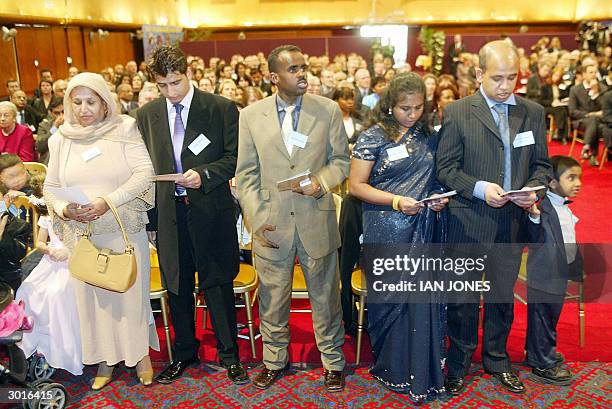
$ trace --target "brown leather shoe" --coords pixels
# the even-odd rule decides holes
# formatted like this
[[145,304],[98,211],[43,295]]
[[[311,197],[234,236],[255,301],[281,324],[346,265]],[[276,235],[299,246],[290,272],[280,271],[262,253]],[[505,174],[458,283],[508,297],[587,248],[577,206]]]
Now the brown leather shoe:
[[337,371],[329,370],[325,369],[323,375],[324,373],[324,383],[327,391],[332,393],[339,392],[343,391],[345,385],[345,381],[344,376],[342,371]]
[[278,370],[274,370],[270,369],[264,367],[264,368],[252,381],[254,386],[260,389],[266,389],[270,387],[282,373],[283,369]]

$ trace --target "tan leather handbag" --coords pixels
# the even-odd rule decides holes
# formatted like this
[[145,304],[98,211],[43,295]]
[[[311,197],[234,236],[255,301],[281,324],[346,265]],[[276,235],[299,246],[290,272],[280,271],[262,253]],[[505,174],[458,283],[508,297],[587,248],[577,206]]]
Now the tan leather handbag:
[[137,272],[137,265],[135,251],[129,240],[126,232],[115,207],[108,200],[104,199],[117,220],[125,241],[125,251],[121,253],[114,253],[109,249],[98,249],[89,239],[91,232],[91,223],[88,223],[87,231],[79,240],[69,261],[69,270],[75,278],[88,284],[108,290],[122,293],[127,291],[135,283]]

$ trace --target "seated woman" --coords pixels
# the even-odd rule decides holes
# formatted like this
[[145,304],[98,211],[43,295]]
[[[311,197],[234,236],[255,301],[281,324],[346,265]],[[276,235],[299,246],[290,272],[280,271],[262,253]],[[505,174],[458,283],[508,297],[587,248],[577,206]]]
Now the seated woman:
[[[436,181],[435,156],[437,145],[437,133],[431,133],[423,117],[425,98],[425,84],[416,73],[405,73],[395,77],[374,111],[372,125],[360,135],[353,150],[349,181],[351,194],[364,201],[363,216],[364,246],[383,245],[404,245],[407,257],[422,257],[420,245],[443,240],[443,219],[439,213],[448,202],[447,198],[430,201],[425,205],[418,201],[442,190]],[[368,328],[375,360],[369,373],[392,391],[408,394],[413,401],[420,402],[435,398],[444,391],[444,378],[443,371],[445,347],[445,305],[434,294],[425,303],[422,299],[406,302],[391,291],[368,295]],[[366,281],[372,281],[375,276],[366,268]],[[410,279],[410,272],[401,275],[401,280]]]
[[459,98],[459,93],[456,87],[451,83],[443,83],[442,85],[438,85],[435,90],[433,104],[435,105],[430,117],[429,125],[437,131],[438,131],[442,123],[443,112],[446,106]]
[[335,90],[332,99],[337,102],[343,115],[344,126],[349,139],[349,146],[351,149],[363,128],[364,119],[362,114],[355,110],[355,92],[353,88],[347,87],[342,87]]
[[[129,367],[136,366],[137,375],[142,385],[150,385],[154,377],[149,354],[149,347],[159,350],[159,342],[149,302],[150,270],[149,248],[145,227],[148,221],[146,211],[154,206],[153,166],[134,119],[126,115],[121,115],[103,78],[95,73],[80,73],[70,80],[64,101],[65,121],[49,141],[50,158],[45,187],[45,198],[50,213],[54,212],[54,230],[68,249],[73,250],[80,235],[91,228],[90,241],[98,248],[107,248],[116,253],[125,252],[126,244],[116,219],[109,209],[109,203],[116,207],[136,256],[137,274],[135,284],[124,293],[106,290],[80,281],[75,281],[75,291],[81,330],[83,364],[98,364],[98,371],[91,388],[95,390],[101,389],[111,381],[113,366],[122,361]],[[63,200],[54,194],[49,188],[78,187],[91,200],[90,204],[80,206]]]
[[18,155],[23,162],[27,162],[36,161],[37,156],[35,152],[33,135],[31,129],[27,126],[18,124],[16,120],[18,111],[16,107],[12,102],[2,101],[0,104],[0,153],[10,153]]
[[53,98],[53,82],[46,80],[41,80],[39,86],[41,92],[41,96],[35,99],[32,103],[32,107],[38,112],[40,117],[43,118],[47,116],[50,103]]

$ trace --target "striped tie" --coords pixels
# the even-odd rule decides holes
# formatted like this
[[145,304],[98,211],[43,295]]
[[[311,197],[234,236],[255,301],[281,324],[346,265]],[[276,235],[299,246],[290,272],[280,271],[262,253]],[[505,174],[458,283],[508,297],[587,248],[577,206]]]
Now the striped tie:
[[499,116],[498,126],[504,147],[504,164],[503,189],[507,191],[511,190],[511,151],[510,140],[509,123],[504,104],[497,104],[493,106],[493,108]]
[[[174,130],[172,138],[173,150],[174,155],[175,167],[177,173],[183,173],[182,165],[181,160],[181,154],[185,133],[183,121],[181,115],[182,110],[184,107],[179,103],[175,103],[177,104],[173,104],[176,114],[174,125]],[[176,185],[175,191],[176,195],[180,196],[185,195],[186,190],[183,186]]]

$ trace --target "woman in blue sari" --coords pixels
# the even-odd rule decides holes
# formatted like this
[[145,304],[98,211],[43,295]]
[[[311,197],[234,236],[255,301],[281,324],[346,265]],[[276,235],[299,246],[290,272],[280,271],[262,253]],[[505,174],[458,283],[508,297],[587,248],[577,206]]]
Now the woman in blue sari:
[[[372,125],[359,136],[353,151],[350,175],[350,193],[363,201],[364,250],[369,246],[402,246],[404,254],[410,257],[421,257],[424,244],[444,242],[444,219],[441,211],[448,201],[447,197],[425,203],[419,201],[441,191],[435,176],[435,153],[437,145],[437,134],[430,131],[423,116],[425,86],[418,74],[408,73],[394,77],[373,114]],[[445,306],[441,298],[434,294],[418,299],[399,301],[396,294],[377,295],[377,300],[368,297],[368,329],[376,362],[370,370],[371,375],[391,390],[409,395],[415,403],[434,399],[444,392],[444,367]],[[365,269],[367,282],[375,279],[371,272]]]

